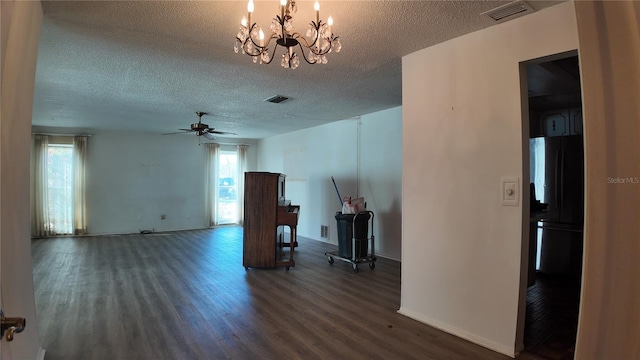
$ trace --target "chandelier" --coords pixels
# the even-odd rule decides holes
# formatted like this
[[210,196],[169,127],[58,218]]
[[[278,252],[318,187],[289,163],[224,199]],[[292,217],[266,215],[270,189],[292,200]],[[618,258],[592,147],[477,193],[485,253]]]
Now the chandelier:
[[[296,0],[280,0],[280,14],[273,18],[270,28],[271,35],[266,39],[263,31],[257,24],[253,23],[251,17],[254,10],[254,0],[249,0],[247,8],[248,12],[247,18],[243,18],[234,45],[234,50],[237,54],[241,49],[243,54],[253,57],[253,63],[271,63],[279,46],[283,47],[285,51],[281,59],[281,67],[295,69],[300,65],[300,57],[294,49],[298,46],[303,59],[310,64],[327,64],[327,55],[332,51],[338,52],[342,49],[339,37],[333,35],[332,30],[333,21],[330,15],[326,23],[319,19],[319,1],[315,1],[314,7],[316,19],[309,23],[305,37],[294,30],[292,14],[297,12]],[[273,39],[275,43],[271,52],[269,47]]]

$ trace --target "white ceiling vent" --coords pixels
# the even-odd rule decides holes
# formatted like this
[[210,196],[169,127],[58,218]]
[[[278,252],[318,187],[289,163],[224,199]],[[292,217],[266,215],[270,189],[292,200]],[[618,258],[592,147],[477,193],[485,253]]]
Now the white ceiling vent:
[[509,3],[483,13],[481,14],[487,16],[496,22],[504,22],[527,14],[531,13],[535,11],[529,4],[524,1],[514,1],[516,2]]
[[288,97],[281,95],[275,95],[264,100],[264,101],[274,103],[280,103],[285,101],[289,99]]

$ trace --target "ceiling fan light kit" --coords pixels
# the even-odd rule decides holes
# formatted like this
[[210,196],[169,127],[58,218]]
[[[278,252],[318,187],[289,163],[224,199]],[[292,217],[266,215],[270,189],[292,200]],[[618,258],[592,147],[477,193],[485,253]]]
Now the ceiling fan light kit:
[[[314,7],[316,20],[310,22],[306,33],[306,37],[295,31],[293,25],[293,15],[297,10],[296,0],[280,0],[280,14],[273,18],[270,28],[271,36],[266,39],[263,31],[256,23],[252,23],[252,14],[254,10],[254,0],[249,0],[247,8],[248,12],[247,17],[242,19],[240,29],[236,37],[234,45],[234,52],[237,53],[241,50],[243,54],[253,57],[253,63],[267,64],[271,63],[273,59],[278,46],[284,47],[285,51],[281,59],[281,67],[295,69],[300,65],[300,58],[294,50],[298,46],[303,59],[310,64],[327,64],[327,59],[326,55],[333,51],[340,52],[342,45],[338,36],[334,36],[332,32],[333,21],[330,15],[326,23],[320,20],[319,13],[320,6],[318,0],[315,1]],[[273,39],[275,44],[271,53],[269,47]]]

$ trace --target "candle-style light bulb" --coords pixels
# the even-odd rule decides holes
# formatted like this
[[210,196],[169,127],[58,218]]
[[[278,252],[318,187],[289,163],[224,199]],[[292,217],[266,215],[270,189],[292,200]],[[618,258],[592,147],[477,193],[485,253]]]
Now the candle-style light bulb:
[[247,21],[246,17],[242,16],[244,17],[241,19],[241,24],[246,27],[247,25]]
[[259,31],[259,40],[260,46],[264,46],[264,37],[265,37],[264,33],[261,28]]
[[247,23],[249,28],[249,33],[251,33],[252,24],[251,21],[251,17],[254,10],[254,4],[253,0],[249,0],[248,3],[247,7],[248,13],[247,17],[248,19]]
[[285,20],[284,19],[284,17],[285,9],[287,4],[287,0],[280,0],[281,10],[281,19]]
[[320,7],[319,2],[320,1],[316,0],[314,4],[314,9],[316,13],[316,24],[320,23],[319,22],[319,13]]
[[253,0],[249,0],[249,2],[247,5],[247,20],[248,18],[247,24],[249,24],[249,32],[251,32],[251,14],[253,14]]
[[329,16],[327,20],[327,22],[328,26],[332,26],[333,24],[333,20],[331,16]]

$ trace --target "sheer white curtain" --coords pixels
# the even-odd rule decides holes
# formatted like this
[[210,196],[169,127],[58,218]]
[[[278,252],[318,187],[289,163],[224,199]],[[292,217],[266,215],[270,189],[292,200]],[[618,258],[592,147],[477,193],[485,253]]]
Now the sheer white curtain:
[[236,178],[237,190],[237,217],[239,225],[243,225],[244,219],[243,217],[244,213],[244,174],[246,171],[246,156],[248,145],[237,145],[237,174]]
[[85,200],[86,186],[85,173],[87,150],[87,136],[52,136],[38,134],[33,136],[32,153],[32,181],[31,212],[32,236],[37,237],[50,236],[60,234],[72,234],[81,235],[87,233]]
[[39,237],[52,235],[53,233],[49,219],[48,192],[47,170],[48,136],[44,135],[34,135],[32,150],[32,184],[31,209],[32,217],[31,221],[32,225],[32,236]]
[[87,144],[88,136],[75,136],[73,140],[73,228],[74,234],[78,235],[87,234],[86,219],[86,208],[85,204],[86,182],[85,176],[86,170]]
[[206,161],[205,172],[206,179],[205,184],[205,194],[206,216],[208,220],[208,225],[209,227],[218,225],[217,216],[217,212],[218,182],[217,176],[218,172],[218,168],[219,144],[213,143],[206,143],[205,146],[206,151],[205,158]]

